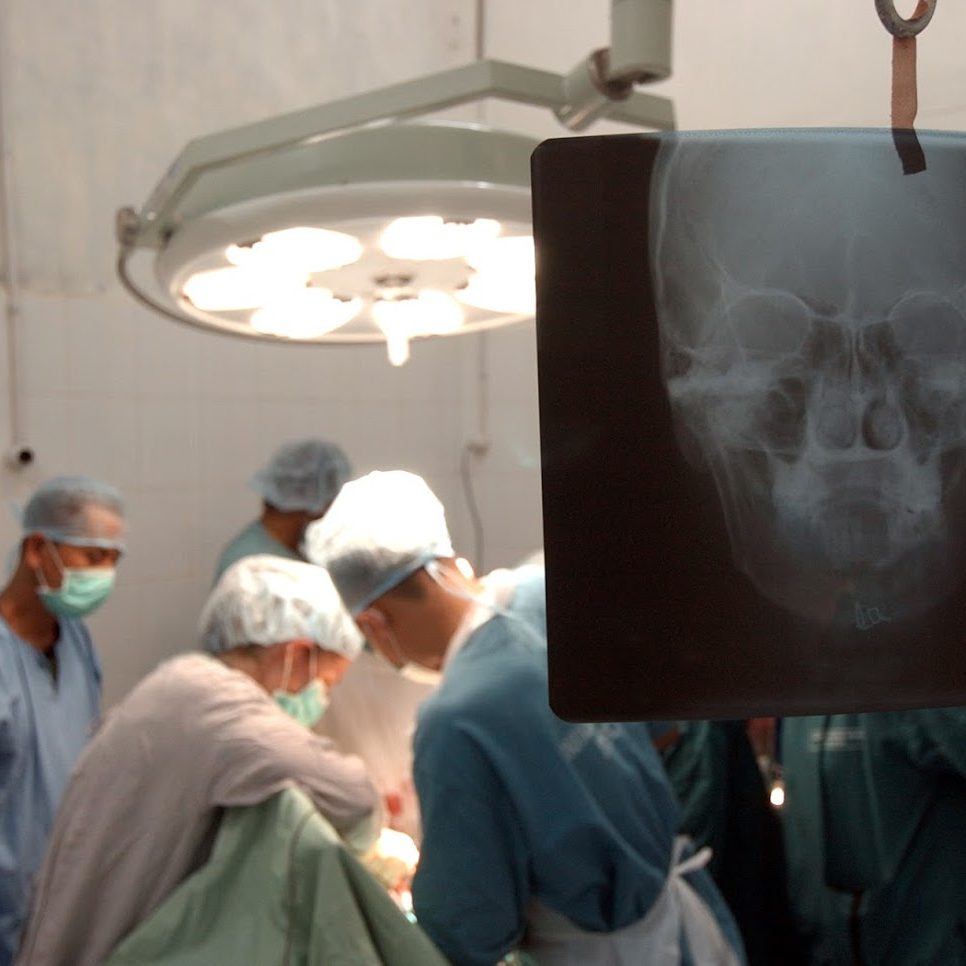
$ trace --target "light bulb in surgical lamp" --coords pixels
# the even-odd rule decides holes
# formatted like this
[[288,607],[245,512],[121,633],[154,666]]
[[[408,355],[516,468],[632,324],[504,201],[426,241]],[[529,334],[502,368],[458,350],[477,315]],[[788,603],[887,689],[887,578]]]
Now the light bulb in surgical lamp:
[[203,311],[229,311],[259,307],[287,290],[296,289],[305,282],[305,277],[289,271],[279,273],[253,272],[240,268],[232,267],[197,272],[190,276],[182,286],[182,294],[196,308]]
[[516,236],[496,239],[476,247],[467,257],[467,262],[475,271],[464,288],[457,292],[458,299],[468,305],[495,312],[531,315],[535,312],[535,259],[533,239],[529,236]]
[[268,303],[253,313],[249,323],[252,329],[258,333],[291,339],[313,339],[327,334],[351,321],[362,310],[361,298],[343,299],[336,298],[331,291],[321,288],[304,288],[286,294]]
[[424,290],[416,297],[387,298],[375,300],[371,310],[372,318],[386,338],[389,361],[394,366],[402,366],[410,357],[409,340],[421,336],[450,334],[459,330],[464,322],[463,311],[455,299],[443,292],[432,290]]
[[377,300],[372,307],[372,316],[377,325],[385,332],[390,329],[395,331],[404,330],[410,337],[428,335],[440,335],[453,333],[459,330],[464,320],[463,310],[453,297],[441,291],[424,289],[418,296]]
[[258,271],[273,271],[283,268],[309,273],[335,269],[356,262],[362,254],[363,247],[360,241],[351,234],[327,229],[308,227],[294,227],[264,234],[261,239],[250,245],[229,245],[225,251],[225,256],[232,264]]
[[393,258],[412,260],[443,260],[463,257],[482,243],[498,237],[501,229],[500,222],[494,219],[480,218],[470,221],[444,220],[441,216],[429,215],[397,218],[385,229],[380,240],[380,246],[385,254]]

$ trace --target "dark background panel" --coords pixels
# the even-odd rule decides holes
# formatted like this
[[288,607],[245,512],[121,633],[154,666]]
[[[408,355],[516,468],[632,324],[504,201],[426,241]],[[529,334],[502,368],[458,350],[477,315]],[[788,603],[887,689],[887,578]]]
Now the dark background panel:
[[962,588],[924,621],[883,623],[870,632],[798,618],[764,599],[734,565],[714,482],[685,463],[675,438],[668,398],[660,376],[659,339],[647,248],[651,167],[660,141],[652,135],[568,138],[545,142],[533,156],[533,198],[537,261],[537,327],[551,702],[555,712],[567,719],[724,718],[966,703],[966,653],[958,630],[966,601]]

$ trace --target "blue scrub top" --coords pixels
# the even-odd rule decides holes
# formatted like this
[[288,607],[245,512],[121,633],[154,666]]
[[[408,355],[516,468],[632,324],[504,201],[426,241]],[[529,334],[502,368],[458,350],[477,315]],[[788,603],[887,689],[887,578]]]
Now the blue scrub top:
[[852,964],[854,944],[860,944],[863,962],[880,966],[919,964],[966,965],[966,707],[940,709],[785,718],[783,739],[786,800],[783,812],[791,898],[801,943],[810,964]]
[[238,533],[223,549],[216,567],[215,583],[232,564],[246,557],[265,554],[296,560],[305,560],[300,554],[296,553],[273,537],[265,528],[260,520],[255,520]]
[[[451,661],[440,688],[421,707],[414,743],[414,778],[420,802],[424,832],[420,862],[412,889],[417,920],[449,959],[460,966],[490,966],[521,942],[529,899],[537,898],[584,930],[610,932],[643,918],[665,885],[678,817],[678,808],[647,726],[640,724],[568,724],[552,714],[548,701],[546,640],[533,630],[534,587],[517,588],[509,615],[499,614],[477,629]],[[706,872],[687,877],[711,906],[736,949],[742,949],[733,922]],[[517,606],[528,613],[525,620],[514,616]]]
[[31,878],[39,868],[54,816],[72,768],[85,745],[99,715],[101,677],[99,664],[86,628],[77,620],[60,620],[60,636],[56,646],[57,680],[55,684],[48,659],[16,635],[0,618],[0,966],[11,964],[28,907]]

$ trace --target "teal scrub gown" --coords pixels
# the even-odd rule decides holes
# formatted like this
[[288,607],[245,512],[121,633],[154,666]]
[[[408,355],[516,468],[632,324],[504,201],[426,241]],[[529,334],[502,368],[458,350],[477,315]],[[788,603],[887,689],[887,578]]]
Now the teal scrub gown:
[[260,520],[255,520],[238,533],[224,548],[217,563],[214,582],[217,583],[223,573],[234,563],[246,557],[265,554],[296,560],[305,560],[302,556],[280,542],[267,531]]
[[865,966],[913,966],[966,964],[966,708],[786,718],[782,746],[786,791],[784,815],[791,899],[802,943],[812,964],[851,964],[860,960]]
[[20,638],[0,618],[0,966],[10,966],[28,909],[31,880],[39,867],[58,806],[72,768],[88,740],[99,715],[101,677],[99,664],[86,628],[79,621],[62,619],[56,650],[56,681],[48,658]]
[[[414,777],[423,820],[422,852],[412,890],[417,921],[456,966],[491,966],[522,941],[528,902],[536,898],[584,930],[610,932],[641,920],[665,885],[679,814],[674,796],[646,725],[565,723],[551,712],[548,701],[546,640],[535,631],[529,604],[531,590],[515,593],[510,614],[498,614],[476,629],[448,664],[441,686],[421,707],[414,743]],[[741,951],[737,929],[709,876],[703,869],[687,878],[707,902],[733,946]],[[525,618],[512,613],[519,606]]]

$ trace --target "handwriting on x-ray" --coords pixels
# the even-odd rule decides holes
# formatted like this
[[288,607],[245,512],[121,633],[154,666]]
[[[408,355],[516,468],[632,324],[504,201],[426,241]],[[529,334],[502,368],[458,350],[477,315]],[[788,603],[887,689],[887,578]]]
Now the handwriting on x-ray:
[[882,612],[880,608],[876,606],[863,606],[860,602],[855,602],[855,624],[858,629],[863,631],[868,630],[881,623],[891,621],[891,618]]

